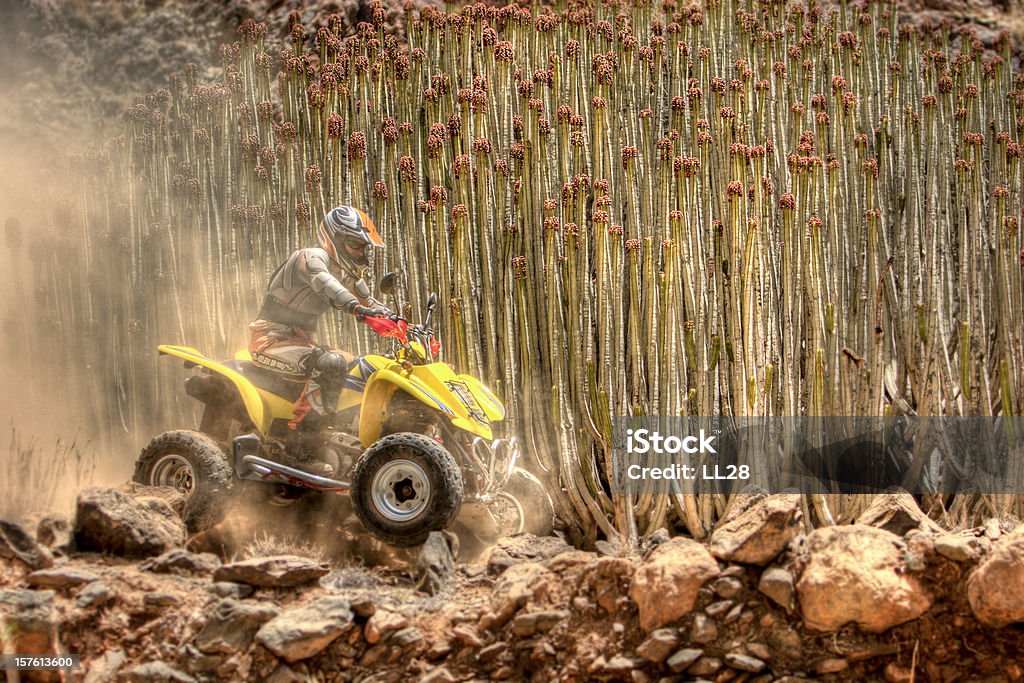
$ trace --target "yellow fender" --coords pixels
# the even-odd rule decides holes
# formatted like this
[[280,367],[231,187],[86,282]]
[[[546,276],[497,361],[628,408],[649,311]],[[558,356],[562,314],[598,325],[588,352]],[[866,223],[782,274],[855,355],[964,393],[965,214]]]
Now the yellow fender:
[[425,404],[442,412],[457,426],[490,439],[492,435],[488,427],[474,423],[445,403],[445,401],[416,379],[387,368],[377,370],[368,382],[364,394],[360,417],[359,438],[364,447],[368,447],[380,438],[383,423],[387,416],[387,406],[393,394],[400,389],[421,401]]
[[264,402],[263,394],[247,379],[239,373],[205,356],[196,349],[181,346],[167,345],[159,345],[158,349],[160,353],[177,357],[208,369],[230,380],[238,390],[246,410],[255,427],[264,438],[268,433],[271,419]]

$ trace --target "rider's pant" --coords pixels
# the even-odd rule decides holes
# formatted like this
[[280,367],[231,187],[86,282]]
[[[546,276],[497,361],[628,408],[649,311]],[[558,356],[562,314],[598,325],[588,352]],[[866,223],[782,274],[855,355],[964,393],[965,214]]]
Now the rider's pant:
[[[304,382],[302,393],[294,404],[294,418],[288,424],[292,430],[318,422],[329,413],[324,401],[323,378],[308,361],[318,347],[305,329],[259,319],[250,324],[251,337],[248,349],[254,363],[282,374],[287,378],[299,382]],[[332,349],[326,353],[338,354],[348,363],[353,357],[343,351]]]

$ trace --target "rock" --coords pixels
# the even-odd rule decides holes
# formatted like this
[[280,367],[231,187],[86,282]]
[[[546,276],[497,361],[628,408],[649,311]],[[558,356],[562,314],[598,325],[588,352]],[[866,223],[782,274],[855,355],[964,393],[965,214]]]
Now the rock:
[[442,666],[433,669],[419,679],[420,683],[454,683],[457,679],[450,673],[446,667]]
[[395,632],[389,640],[389,643],[399,648],[404,649],[423,641],[424,637],[422,632],[417,627],[407,627]]
[[718,636],[717,624],[705,614],[699,613],[694,617],[690,632],[690,640],[695,643],[705,645],[714,641]]
[[400,614],[387,610],[378,610],[368,621],[364,628],[364,636],[367,642],[372,645],[379,642],[390,633],[400,630],[408,625],[408,619]]
[[140,564],[140,569],[157,573],[194,574],[200,574],[204,575],[211,574],[221,565],[219,558],[211,553],[204,553],[196,554],[183,549],[174,549],[157,557],[149,559]]
[[898,493],[887,493],[876,495],[867,509],[857,518],[856,523],[883,529],[899,536],[905,535],[908,531],[916,529],[933,533],[940,533],[944,531],[922,511],[911,494],[904,492]]
[[435,595],[442,591],[448,584],[455,571],[455,557],[458,551],[458,538],[451,532],[431,531],[420,552],[417,562],[417,588],[430,595]]
[[[803,649],[801,637],[794,629],[784,624],[770,631],[767,635],[768,645],[777,653],[788,659],[796,661],[800,660],[803,655]],[[768,659],[768,657],[760,657],[763,659]]]
[[712,590],[720,597],[726,599],[732,599],[739,595],[743,589],[743,583],[738,579],[734,577],[723,577],[716,580],[712,585]]
[[704,649],[685,648],[676,652],[664,662],[674,673],[682,673],[703,656]]
[[603,655],[601,655],[590,664],[589,671],[594,674],[609,675],[619,678],[628,675],[637,668],[644,665],[644,661],[639,661],[634,658],[621,655],[614,655],[609,658]]
[[998,520],[994,518],[990,518],[984,522],[983,528],[984,530],[984,536],[991,541],[995,541],[999,539],[1002,533]]
[[547,591],[549,581],[555,580],[556,576],[538,563],[529,562],[512,566],[501,575],[492,591],[490,612],[481,619],[481,626],[486,629],[500,628],[512,618],[518,610],[526,604],[531,597],[539,597]]
[[599,557],[586,568],[580,581],[579,593],[596,595],[596,601],[599,607],[609,614],[615,614],[625,600],[635,571],[635,566],[631,560],[620,557]]
[[776,494],[755,502],[742,512],[718,527],[712,536],[709,549],[714,557],[726,561],[760,565],[768,564],[783,551],[799,530],[801,513],[800,498],[797,494]]
[[665,660],[679,645],[679,637],[676,629],[661,628],[663,629],[655,629],[637,648],[637,654],[653,662],[659,663]]
[[516,564],[527,562],[542,562],[553,558],[563,553],[574,552],[574,548],[557,536],[539,537],[527,533],[523,533],[500,539],[489,554],[487,564],[487,571],[490,576],[497,577],[510,567]]
[[771,649],[763,643],[758,642],[749,642],[745,645],[746,653],[761,660],[769,660],[772,656]]
[[127,673],[127,680],[131,683],[195,683],[195,679],[191,676],[180,671],[163,662],[149,662],[132,668]]
[[160,498],[145,496],[134,498],[123,492],[110,488],[94,487],[83,490],[78,496],[74,526],[74,543],[79,550],[107,552],[128,557],[146,557],[159,555],[173,548],[180,547],[184,544],[185,530],[181,519],[167,502]]
[[221,566],[215,570],[213,577],[214,581],[225,581],[246,584],[258,587],[293,587],[314,581],[328,574],[330,570],[328,564],[293,555],[281,555],[249,559]]
[[729,612],[736,603],[732,600],[721,600],[710,604],[705,609],[705,613],[709,616],[716,618],[721,616]]
[[1019,528],[995,543],[990,554],[974,569],[967,582],[967,594],[971,609],[978,621],[990,627],[999,627],[1024,620],[1024,528]]
[[754,673],[758,673],[766,668],[766,663],[760,659],[739,653],[729,653],[724,656],[725,664],[735,669],[746,672]]
[[229,582],[214,582],[207,587],[207,591],[218,597],[225,598],[243,599],[253,594],[255,589],[251,585]]
[[688,674],[695,676],[709,676],[719,671],[722,667],[722,663],[720,659],[713,657],[703,657],[688,668]]
[[718,565],[701,543],[689,539],[677,537],[654,548],[646,560],[636,568],[628,595],[638,604],[640,627],[647,633],[684,616],[692,610],[698,595],[698,590],[705,582],[718,576],[720,571]]
[[102,656],[92,660],[86,664],[86,669],[83,683],[110,683],[115,680],[116,675],[127,659],[123,650],[118,649],[105,652]]
[[40,544],[49,548],[60,554],[65,554],[70,547],[73,539],[72,526],[68,520],[62,517],[47,515],[40,519],[36,527],[36,541]]
[[794,580],[792,574],[787,570],[780,567],[771,567],[763,572],[759,581],[758,590],[778,605],[791,614],[794,609]]
[[884,680],[888,683],[911,683],[914,679],[914,673],[912,669],[898,665],[896,661],[892,661],[887,664],[883,672]]
[[740,619],[741,615],[743,614],[744,606],[743,604],[737,604],[730,610],[722,620],[723,624],[728,625],[733,623]]
[[457,640],[473,648],[481,648],[486,645],[476,628],[467,624],[463,624],[454,628],[452,634]]
[[948,559],[958,562],[969,562],[976,561],[981,555],[982,549],[976,538],[971,538],[949,534],[944,534],[935,539],[935,549],[938,554]]
[[0,634],[7,652],[22,654],[56,654],[57,616],[54,609],[54,593],[50,591],[20,590],[1,590],[0,595]]
[[841,672],[849,669],[849,662],[844,658],[829,658],[819,661],[815,667],[815,672],[821,675]]
[[180,606],[181,601],[177,596],[167,593],[160,593],[152,592],[143,595],[143,605],[146,610],[158,611],[164,608]]
[[226,598],[219,601],[213,609],[207,622],[194,638],[194,644],[199,651],[206,654],[231,654],[247,650],[255,635],[262,625],[277,616],[281,611],[272,604],[248,603],[231,598]]
[[355,597],[351,602],[350,607],[354,614],[363,618],[368,618],[373,616],[376,612],[376,606],[374,600],[368,596]]
[[325,648],[343,633],[353,618],[348,602],[336,596],[327,596],[314,601],[302,607],[284,612],[264,624],[256,633],[256,640],[276,655],[291,663],[314,656]]
[[485,664],[494,660],[503,653],[508,650],[508,643],[501,641],[495,643],[480,650],[476,656],[477,661]]
[[45,569],[54,565],[53,556],[49,549],[39,543],[20,525],[10,521],[0,520],[0,558],[18,561],[31,570]]
[[76,605],[80,608],[86,609],[96,607],[102,607],[107,605],[115,600],[116,594],[112,588],[103,581],[95,581],[88,584],[78,592],[76,599]]
[[538,632],[546,632],[562,621],[569,618],[570,614],[569,610],[551,610],[521,614],[515,617],[512,626],[513,632],[522,637],[529,637]]
[[905,573],[905,545],[892,533],[871,527],[855,525],[816,529],[807,537],[805,547],[809,560],[796,586],[804,622],[809,628],[821,631],[834,631],[851,622],[856,622],[866,632],[878,633],[921,616],[931,606],[931,597],[916,578]]
[[82,585],[98,580],[99,576],[89,571],[73,567],[59,567],[54,569],[46,569],[33,572],[26,577],[26,581],[30,586],[60,589],[64,589]]

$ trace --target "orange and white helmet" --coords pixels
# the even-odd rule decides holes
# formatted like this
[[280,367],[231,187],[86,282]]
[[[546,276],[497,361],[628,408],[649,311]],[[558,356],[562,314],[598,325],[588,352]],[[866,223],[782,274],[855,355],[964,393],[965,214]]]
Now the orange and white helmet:
[[384,242],[371,219],[365,212],[350,206],[340,206],[328,212],[319,224],[318,237],[320,244],[333,260],[346,270],[358,277],[362,276],[369,262],[369,248],[384,248]]

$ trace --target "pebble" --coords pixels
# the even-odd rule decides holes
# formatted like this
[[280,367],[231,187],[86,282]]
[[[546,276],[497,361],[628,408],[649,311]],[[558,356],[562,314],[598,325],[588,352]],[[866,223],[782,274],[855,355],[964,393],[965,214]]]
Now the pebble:
[[770,659],[772,654],[770,649],[766,644],[758,642],[751,642],[746,645],[747,652],[754,657],[764,660]]
[[704,652],[703,649],[686,648],[678,651],[666,660],[666,664],[674,673],[680,673],[686,670],[701,658]]
[[767,665],[763,660],[739,653],[730,653],[725,655],[724,659],[726,664],[731,667],[745,672],[758,673],[765,669]]
[[729,611],[733,607],[734,603],[732,600],[722,600],[708,605],[705,611],[710,617],[717,617]]
[[88,584],[78,592],[76,604],[79,608],[101,607],[113,601],[116,597],[115,593],[108,584],[100,580]]
[[732,576],[719,578],[712,584],[712,588],[719,597],[725,599],[732,599],[739,595],[743,589],[743,583],[738,579]]
[[637,649],[637,654],[653,662],[663,662],[669,655],[679,644],[679,639],[678,635],[674,629],[663,628],[654,630],[647,638]]
[[713,674],[719,671],[722,666],[722,662],[718,658],[712,657],[701,657],[687,672],[695,676],[704,676]]
[[690,638],[693,642],[704,645],[713,642],[718,636],[718,630],[714,621],[704,614],[697,614],[694,618],[690,633]]
[[741,604],[737,604],[728,612],[723,620],[723,623],[728,625],[738,620],[743,612],[744,606]]
[[847,660],[843,658],[830,658],[820,661],[815,668],[816,673],[823,674],[837,673],[848,669],[849,664]]

